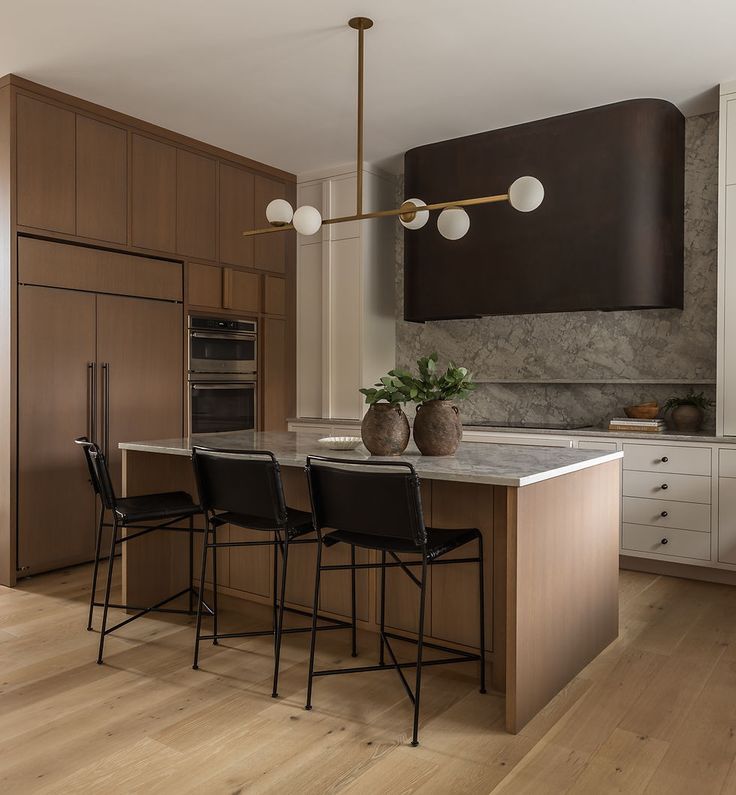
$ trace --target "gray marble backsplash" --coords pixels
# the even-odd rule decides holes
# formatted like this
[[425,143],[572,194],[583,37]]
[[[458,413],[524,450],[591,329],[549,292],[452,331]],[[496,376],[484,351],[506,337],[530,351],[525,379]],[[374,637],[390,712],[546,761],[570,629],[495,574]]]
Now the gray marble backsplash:
[[[471,369],[480,386],[462,406],[464,420],[599,422],[621,415],[623,406],[647,400],[662,402],[669,396],[683,393],[691,386],[713,398],[716,363],[717,206],[718,115],[714,113],[687,118],[685,172],[685,309],[588,312],[489,317],[480,319],[410,323],[403,320],[403,238],[405,234],[398,223],[396,245],[397,365],[412,365],[418,357],[437,350],[443,363],[452,360]],[[403,200],[403,180],[397,179],[397,199]],[[498,383],[511,381],[530,381],[539,383]],[[557,381],[589,383],[553,383]]]

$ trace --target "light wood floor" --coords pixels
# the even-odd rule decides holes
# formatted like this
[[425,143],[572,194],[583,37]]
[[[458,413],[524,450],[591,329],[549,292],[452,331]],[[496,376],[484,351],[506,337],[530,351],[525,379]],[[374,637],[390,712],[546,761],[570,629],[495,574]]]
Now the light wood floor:
[[[411,708],[393,671],[316,680],[313,713],[303,711],[307,634],[286,638],[280,700],[270,699],[271,640],[261,639],[215,647],[204,645],[201,671],[190,669],[192,630],[189,619],[143,619],[110,638],[105,666],[94,664],[97,635],[83,630],[90,569],[83,567],[26,580],[16,590],[0,589],[0,791],[8,793],[231,793],[252,792],[451,793],[736,793],[736,588],[630,572],[621,572],[621,636],[517,736],[504,733],[501,696],[479,694],[471,665],[427,669],[423,693],[423,717],[419,749],[407,746]],[[321,665],[349,663],[347,632],[321,634]],[[375,638],[360,637],[365,660],[375,651]],[[268,614],[254,607],[248,620],[265,622]],[[228,624],[242,617],[232,612]]]

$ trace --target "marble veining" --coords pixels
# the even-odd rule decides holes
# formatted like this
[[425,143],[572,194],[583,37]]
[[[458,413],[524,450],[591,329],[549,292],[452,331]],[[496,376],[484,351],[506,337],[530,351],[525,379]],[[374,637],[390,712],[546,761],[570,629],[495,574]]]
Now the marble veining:
[[[651,399],[662,402],[671,395],[683,393],[691,382],[715,381],[716,319],[718,114],[712,113],[686,119],[685,196],[685,298],[683,311],[673,309],[502,316],[418,324],[403,321],[403,238],[405,233],[397,223],[396,254],[397,365],[406,366],[435,349],[443,361],[453,360],[471,368],[480,386],[463,407],[464,420],[483,419],[543,421],[585,421],[597,423],[620,413],[624,405]],[[670,383],[606,384],[557,384],[548,382],[561,379],[576,381],[632,380]],[[496,380],[540,380],[539,384],[498,384]],[[696,389],[714,398],[714,386],[694,384]],[[398,179],[397,198],[403,198],[403,184]]]
[[370,455],[362,445],[354,451],[325,451],[317,442],[322,434],[302,432],[234,432],[215,434],[201,434],[183,438],[121,443],[119,448],[125,450],[190,456],[192,445],[212,446],[241,451],[258,450],[271,450],[282,466],[303,466],[308,455],[323,455],[348,461],[380,460],[391,461],[407,461],[412,463],[421,478],[520,487],[621,458],[623,453],[606,453],[566,448],[519,446],[515,445],[462,442],[455,456],[443,457],[423,457],[412,443],[402,457],[384,459]]

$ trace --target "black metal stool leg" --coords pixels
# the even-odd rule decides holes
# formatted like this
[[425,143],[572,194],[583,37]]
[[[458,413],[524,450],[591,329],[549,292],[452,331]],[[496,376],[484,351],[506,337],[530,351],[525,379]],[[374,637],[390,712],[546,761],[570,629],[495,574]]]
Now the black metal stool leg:
[[199,590],[197,604],[197,613],[193,665],[193,669],[198,669],[198,661],[200,642],[202,614],[202,610],[204,598],[206,570],[209,535],[210,530],[209,525],[209,519],[205,515],[205,527],[203,535],[202,562],[201,562]]
[[113,526],[110,551],[106,587],[103,609],[103,614],[100,634],[100,638],[97,663],[102,664],[103,660],[104,644],[106,633],[106,628],[110,597],[117,539],[118,525],[117,516],[113,513]]
[[352,657],[357,657],[357,631],[356,608],[356,559],[355,546],[351,544],[351,604],[352,610],[351,617],[352,629],[351,627],[352,653]]
[[92,631],[93,613],[97,584],[100,556],[105,509],[104,505],[100,504],[100,517],[97,530],[95,558],[94,565],[91,590],[87,630]]
[[307,693],[305,709],[311,711],[312,707],[311,701],[314,669],[314,663],[317,629],[316,631],[319,601],[321,570],[322,542],[321,535],[322,534],[318,533],[317,559],[316,563],[314,596],[311,628],[310,649]]
[[213,602],[213,645],[219,645],[218,638],[218,616],[219,612],[218,603],[218,589],[217,566],[217,528],[213,525],[212,530],[213,541],[212,570]]
[[386,553],[384,549],[381,554],[382,563],[381,572],[381,585],[380,608],[380,645],[379,664],[385,665],[385,643],[384,639],[385,625],[385,605],[386,583]]
[[287,577],[288,549],[288,536],[285,529],[282,548],[282,569],[281,586],[279,598],[279,610],[275,634],[274,669],[272,696],[275,699],[278,695],[278,683],[283,624],[284,616],[284,608]]
[[426,553],[423,553],[422,574],[420,594],[420,606],[418,636],[417,651],[416,678],[414,694],[414,706],[413,737],[411,745],[415,747],[418,745],[418,727],[419,719],[423,644],[424,638],[425,603],[427,572],[427,564]]
[[278,559],[280,546],[276,535],[274,532],[273,559],[272,586],[272,627],[274,634],[274,651],[276,640],[276,631],[278,623]]
[[188,556],[189,560],[189,580],[188,603],[188,610],[189,614],[193,614],[193,596],[194,556],[194,517],[192,516],[189,520]]
[[483,541],[482,537],[479,537],[478,545],[479,553],[479,574],[480,626],[480,693],[485,694],[486,690],[485,629],[484,567]]

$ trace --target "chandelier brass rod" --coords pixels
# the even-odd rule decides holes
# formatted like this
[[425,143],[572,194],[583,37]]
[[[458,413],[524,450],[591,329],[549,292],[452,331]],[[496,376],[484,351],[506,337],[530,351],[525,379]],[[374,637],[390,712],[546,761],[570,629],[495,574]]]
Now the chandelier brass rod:
[[[416,212],[439,210],[449,208],[480,205],[508,201],[509,197],[507,193],[488,196],[457,200],[434,203],[423,206],[417,208]],[[375,211],[321,220],[323,225],[359,221],[374,218],[397,216],[407,214],[407,209],[405,207],[386,210]],[[241,234],[244,236],[250,236],[268,233],[287,231],[294,228],[293,224],[287,224],[282,226],[272,226],[265,228],[246,231]]]
[[358,66],[357,131],[356,176],[356,215],[360,216],[362,213],[363,191],[363,175],[362,171],[363,161],[363,137],[364,115],[363,111],[364,105],[364,28],[362,24],[358,30]]

